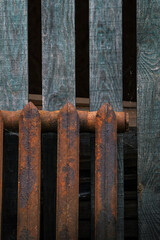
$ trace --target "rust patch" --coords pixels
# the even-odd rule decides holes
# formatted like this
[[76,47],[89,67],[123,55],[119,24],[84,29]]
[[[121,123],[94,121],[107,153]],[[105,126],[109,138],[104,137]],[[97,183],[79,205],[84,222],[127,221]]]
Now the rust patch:
[[[74,185],[74,170],[70,167],[68,163],[67,164],[67,165],[63,167],[62,171],[66,174],[66,175],[64,179],[65,179],[66,189],[66,191],[68,187],[72,185]],[[67,161],[70,162],[70,161],[71,160]]]
[[[42,131],[47,132],[57,131],[57,122],[59,114],[59,111],[55,111],[51,112],[47,111],[39,111],[40,116],[42,124]],[[77,111],[79,116],[80,126],[80,131],[83,132],[94,132],[95,130],[95,125],[97,112],[96,111],[92,112],[82,111]],[[19,122],[19,118],[21,113],[21,111],[15,111],[13,112],[9,111],[5,111],[1,110],[4,122],[4,126],[6,130],[13,131],[18,131]],[[124,132],[129,130],[129,117],[128,113],[120,112],[115,112],[117,121],[117,128],[118,132]],[[26,113],[26,117],[28,120],[31,116],[29,112]],[[37,113],[33,111],[32,115],[33,114],[39,114]],[[110,121],[110,119],[107,120]]]
[[58,123],[58,140],[57,163],[57,191],[56,214],[56,240],[78,240],[78,216],[79,194],[79,121],[78,114],[75,108],[68,102],[61,110],[59,114]]
[[21,192],[20,196],[20,200],[21,208],[24,208],[28,200],[29,200],[30,194],[32,192],[34,185],[36,181],[36,176],[33,169],[30,169],[27,167],[21,171],[20,176],[20,194]]
[[36,107],[32,103],[28,103],[22,111],[19,120],[19,152],[18,175],[18,201],[17,234],[17,239],[28,239],[30,240],[35,239],[39,239],[40,229],[40,193],[41,159],[41,122],[39,113]]
[[[3,122],[6,129],[17,131],[19,124],[19,165],[18,188],[18,240],[21,236],[20,234],[25,228],[25,234],[29,237],[28,233],[39,239],[40,205],[40,172],[41,146],[40,142],[41,136],[41,121],[43,131],[56,131],[58,125],[58,157],[57,196],[57,239],[72,239],[74,240],[78,238],[78,217],[79,173],[79,126],[81,131],[96,132],[96,164],[95,171],[96,179],[95,192],[96,190],[95,198],[96,208],[95,221],[96,231],[100,237],[95,239],[103,239],[103,234],[109,238],[114,236],[116,222],[117,220],[117,207],[116,203],[117,191],[116,177],[117,178],[116,158],[115,154],[116,150],[117,132],[123,132],[129,128],[129,120],[128,115],[122,112],[114,112],[109,104],[104,104],[98,112],[77,111],[70,103],[66,104],[62,110],[53,112],[39,111],[32,103],[28,103],[22,111],[11,112],[7,111],[1,111],[0,118],[0,135],[1,139],[0,144],[1,153],[3,153]],[[2,193],[2,181],[3,159],[3,154],[1,154],[0,163],[1,167],[0,174],[0,188]],[[139,185],[140,196],[142,197],[143,190],[143,186]],[[0,199],[0,215],[1,213],[2,199]]]
[[95,134],[95,240],[112,239],[116,239],[116,223],[117,201],[117,160],[116,156],[117,148],[117,140],[116,136],[117,132],[117,127],[115,114],[113,110],[109,104],[104,104],[99,110],[96,117]]

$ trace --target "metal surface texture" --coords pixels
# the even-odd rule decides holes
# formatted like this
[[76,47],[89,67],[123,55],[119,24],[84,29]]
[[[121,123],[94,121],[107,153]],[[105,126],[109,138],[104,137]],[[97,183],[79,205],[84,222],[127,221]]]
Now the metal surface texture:
[[117,238],[117,149],[117,128],[121,132],[125,131],[128,127],[129,122],[128,115],[122,112],[114,112],[111,106],[106,103],[97,111],[93,112],[82,111],[78,111],[71,103],[67,103],[60,111],[48,112],[50,111],[39,111],[30,101],[22,111],[11,112],[7,111],[0,111],[0,180],[0,229],[1,227],[2,205],[2,190],[3,168],[3,127],[8,128],[13,130],[17,130],[17,124],[19,127],[19,150],[18,173],[18,197],[17,230],[17,240],[26,239],[39,240],[40,236],[40,199],[41,177],[41,130],[48,131],[57,131],[58,138],[57,141],[57,175],[56,218],[56,240],[78,240],[79,198],[79,135],[80,131],[95,132],[95,240],[103,240],[107,239],[114,240]]
[[[57,129],[57,122],[58,116],[60,111],[51,111],[53,112],[40,110],[39,112],[41,120],[42,130],[44,132],[49,132],[56,131]],[[88,132],[94,132],[95,130],[95,126],[97,111],[90,112],[88,111],[78,111],[80,127],[80,131],[83,132],[87,131]],[[18,131],[19,118],[21,113],[21,111],[2,111],[3,121],[4,119],[4,128],[10,131]],[[117,121],[117,128],[118,132],[123,132],[128,131],[129,127],[129,118],[128,113],[122,112],[115,112]]]
[[3,184],[3,120],[1,110],[0,113],[0,238],[1,240],[1,236],[2,220],[2,200]]
[[79,203],[79,119],[78,114],[76,110],[71,103],[67,103],[61,110],[59,114],[58,121],[58,142],[57,165],[57,192],[56,215],[56,240],[78,240],[78,217],[79,207],[78,209]]
[[117,130],[116,117],[114,112],[112,108],[109,104],[104,104],[97,113],[96,118],[95,141],[95,240],[103,240],[107,239],[112,240],[117,240],[116,232],[117,233],[116,229],[117,217]]
[[20,115],[19,122],[19,153],[18,176],[18,211],[17,234],[17,239],[21,240],[22,239],[26,239],[39,240],[40,228],[40,190],[41,168],[41,122],[39,113],[36,107],[32,103],[28,103],[22,111]]

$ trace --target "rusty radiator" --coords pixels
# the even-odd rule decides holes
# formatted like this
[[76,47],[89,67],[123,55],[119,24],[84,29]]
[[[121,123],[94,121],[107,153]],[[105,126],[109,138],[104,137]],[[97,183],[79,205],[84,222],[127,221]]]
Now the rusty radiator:
[[[127,114],[122,112],[114,112],[109,104],[104,104],[97,112],[77,111],[72,104],[68,103],[59,111],[50,112],[44,111],[39,111],[31,102],[26,105],[22,111],[11,112],[7,111],[0,111],[0,204],[0,216],[2,216],[3,155],[3,128],[7,129],[11,131],[19,131],[19,150],[18,173],[18,187],[17,240],[30,240],[40,240],[40,206],[41,166],[41,131],[46,132],[57,131],[58,136],[57,143],[58,150],[57,159],[57,190],[56,213],[56,240],[78,240],[79,191],[79,132],[95,132],[95,240],[112,239],[116,239],[117,200],[117,132],[123,132],[127,130],[129,123]],[[2,224],[2,217],[0,219],[0,228]]]

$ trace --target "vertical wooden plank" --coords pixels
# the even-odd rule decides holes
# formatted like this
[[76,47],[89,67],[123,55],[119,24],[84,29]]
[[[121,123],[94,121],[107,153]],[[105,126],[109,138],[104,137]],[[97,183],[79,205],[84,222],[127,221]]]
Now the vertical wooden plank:
[[96,118],[95,139],[95,239],[98,240],[106,240],[104,239],[117,240],[117,126],[116,117],[114,112],[112,108],[109,104],[105,104],[98,110]]
[[1,110],[0,112],[0,238],[1,240],[2,228],[2,201],[3,185],[3,120]]
[[56,214],[56,240],[78,240],[78,228],[79,206],[79,119],[78,114],[76,110],[71,103],[67,103],[60,112],[58,120],[58,141],[57,164],[57,191]]
[[[123,107],[122,106],[122,0],[90,0],[90,4],[89,8],[90,14],[89,26],[90,30],[90,111],[98,110],[104,102],[108,102],[113,107],[114,111],[122,111]],[[121,240],[124,239],[124,197],[123,174],[123,140],[121,134],[118,137],[118,205],[117,234],[118,232],[117,239]],[[94,192],[93,187],[91,195],[93,200]],[[92,213],[94,208],[94,203],[92,199]],[[92,159],[92,168],[94,168],[94,159]],[[92,239],[94,239],[93,234],[94,230],[92,227]],[[93,152],[93,140],[91,140],[92,150]],[[92,175],[92,182],[94,179]]]
[[75,5],[74,0],[66,0],[62,1],[56,0],[51,1],[49,0],[42,0],[42,75],[43,83],[42,81],[43,105],[43,109],[48,110],[55,110],[60,109],[67,101],[75,105]]
[[39,240],[40,232],[40,190],[41,168],[41,122],[39,113],[36,107],[32,103],[28,103],[22,111],[19,122],[19,149],[18,182],[18,209],[17,232],[17,239],[30,239]]
[[160,171],[159,173],[160,165],[160,140],[159,136],[160,128],[160,82],[159,78],[160,74],[160,40],[159,36],[160,22],[160,0],[137,0],[137,47],[138,51],[137,60],[137,114],[138,140],[138,204],[139,238],[140,240],[145,239],[159,239],[160,233],[160,217],[159,219],[160,211]]
[[0,49],[1,47],[0,57],[0,109],[9,110],[13,110],[22,109],[28,100],[28,55],[27,19],[27,0],[17,0],[13,1],[7,0],[0,0]]
[[111,103],[116,111],[122,110],[122,4],[121,0],[101,0],[90,0],[90,107],[91,111],[98,110],[101,105],[105,102]]
[[[63,107],[66,102],[70,102],[75,105],[75,0],[64,1],[54,0],[41,0],[42,24],[42,90],[43,110],[58,110]],[[53,177],[50,177],[52,173],[51,171],[56,172],[57,158],[56,143],[57,137],[55,133],[48,133],[43,136],[44,144],[49,138],[50,142],[49,144],[43,147],[43,160],[42,158],[43,166],[43,202],[45,207],[43,211],[43,235],[44,239],[55,239],[55,225],[51,229],[50,227],[53,223],[55,224],[55,207],[56,195],[56,181],[53,181]],[[49,198],[49,194],[45,189],[52,189],[52,197],[53,195],[52,204]],[[48,153],[51,148],[54,153],[52,156]],[[51,214],[50,209],[54,209],[53,210]],[[45,183],[49,183],[47,187]],[[54,147],[52,146],[54,142]],[[52,169],[49,167],[52,166]]]
[[[28,100],[28,45],[27,22],[27,12],[28,14],[27,5],[28,0],[17,0],[13,1],[7,0],[0,0],[0,70],[0,109],[9,110],[15,110],[22,109]],[[2,231],[2,238],[6,239],[16,238],[17,202],[17,159],[18,135],[9,133],[6,132],[4,142],[4,173],[3,177],[4,183],[3,200],[2,223],[3,226]]]

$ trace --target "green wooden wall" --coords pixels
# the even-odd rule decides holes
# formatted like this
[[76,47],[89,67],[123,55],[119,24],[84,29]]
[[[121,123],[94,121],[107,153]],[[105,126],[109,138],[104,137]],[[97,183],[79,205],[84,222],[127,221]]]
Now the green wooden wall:
[[1,48],[0,55],[0,108],[7,110],[13,110],[22,109],[28,100],[28,47],[27,18],[28,20],[27,11],[27,0],[17,0],[13,1],[7,0],[0,0],[0,50]]
[[137,0],[137,117],[138,139],[138,213],[139,235],[139,240],[150,239],[159,239],[160,235],[160,177],[160,103],[160,0]]
[[[110,103],[115,111],[122,111],[123,107],[122,106],[122,0],[90,0],[90,4],[89,8],[90,18],[89,22],[90,24],[90,68],[90,111],[98,110],[102,104],[106,102]],[[124,200],[123,171],[123,151],[122,136],[119,135],[118,140],[118,215],[117,226],[118,232],[117,239],[123,239],[124,235]],[[92,211],[93,213],[94,205],[93,201],[94,197],[94,186],[92,186]],[[94,231],[93,227],[94,221],[94,216],[92,216],[92,237],[93,239]],[[94,139],[91,138],[92,152],[93,150]],[[92,165],[92,172],[94,172],[94,166]],[[94,181],[94,177],[92,174],[92,181]],[[91,163],[94,164],[93,158]]]

